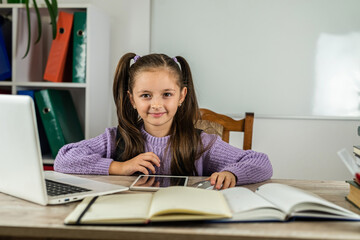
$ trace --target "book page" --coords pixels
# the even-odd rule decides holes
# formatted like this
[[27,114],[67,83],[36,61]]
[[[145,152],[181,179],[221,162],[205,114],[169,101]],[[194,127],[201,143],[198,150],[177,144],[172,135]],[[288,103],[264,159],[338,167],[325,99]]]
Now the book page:
[[302,215],[311,216],[311,211],[314,216],[320,211],[338,215],[345,216],[353,217],[357,218],[359,216],[350,211],[330,202],[315,195],[309,192],[296,188],[282,184],[274,183],[268,183],[260,186],[256,192],[258,194],[269,201],[289,214],[292,212],[304,212],[304,214]]
[[83,217],[81,223],[120,223],[124,222],[128,223],[135,222],[145,222],[148,214],[151,201],[152,197],[152,193],[146,193],[142,194],[120,194],[101,196],[97,199]]
[[221,192],[189,187],[168,187],[160,190],[154,194],[150,212],[150,219],[156,219],[183,220],[192,219],[212,219],[217,218],[230,217],[231,213],[226,201]]
[[284,220],[286,215],[274,205],[255,193],[248,189],[243,187],[235,187],[227,189],[221,191],[225,197],[233,214],[232,220],[242,220],[246,221],[255,220],[272,220],[276,219],[280,220]]

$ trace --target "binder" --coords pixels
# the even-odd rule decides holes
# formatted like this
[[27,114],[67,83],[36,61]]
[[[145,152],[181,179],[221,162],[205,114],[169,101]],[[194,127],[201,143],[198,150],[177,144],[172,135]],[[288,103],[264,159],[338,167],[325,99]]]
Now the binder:
[[86,75],[86,52],[87,40],[86,17],[86,12],[74,12],[73,35],[73,54],[72,77],[72,81],[79,83],[85,83]]
[[20,90],[16,93],[19,95],[26,95],[30,96],[33,100],[35,104],[37,124],[39,137],[40,141],[41,151],[42,155],[50,154],[50,149],[47,137],[46,136],[44,126],[42,123],[39,112],[39,109],[35,101],[35,90]]
[[4,80],[12,78],[11,77],[11,68],[9,56],[7,51],[4,37],[3,32],[3,28],[1,25],[0,30],[0,80]]
[[44,76],[43,78],[48,81],[58,82],[62,82],[63,80],[65,69],[66,60],[68,52],[70,42],[70,38],[72,34],[73,14],[60,11],[57,24],[57,33],[58,31],[56,38],[52,42],[45,70]]
[[65,90],[59,90],[48,89],[35,92],[35,100],[38,105],[41,119],[44,126],[46,135],[48,139],[49,144],[53,158],[55,158],[60,148],[66,144],[79,141],[84,139],[84,135],[81,126],[73,101],[69,91]]

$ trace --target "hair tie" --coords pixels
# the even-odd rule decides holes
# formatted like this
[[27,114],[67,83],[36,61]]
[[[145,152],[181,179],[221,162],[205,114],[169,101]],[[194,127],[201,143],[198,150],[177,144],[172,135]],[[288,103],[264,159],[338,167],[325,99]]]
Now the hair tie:
[[176,57],[171,58],[177,63],[178,63],[178,61]]
[[141,56],[137,55],[133,58],[134,62],[135,63],[140,57]]

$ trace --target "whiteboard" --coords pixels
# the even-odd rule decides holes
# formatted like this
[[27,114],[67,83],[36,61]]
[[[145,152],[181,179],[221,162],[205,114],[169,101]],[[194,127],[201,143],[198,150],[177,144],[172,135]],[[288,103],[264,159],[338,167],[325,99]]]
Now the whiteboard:
[[151,52],[164,53],[170,56],[181,55],[187,59],[191,67],[195,86],[200,107],[206,107],[222,113],[237,115],[249,111],[265,115],[308,116],[360,116],[359,98],[360,80],[360,0],[355,0],[153,0],[151,8]]

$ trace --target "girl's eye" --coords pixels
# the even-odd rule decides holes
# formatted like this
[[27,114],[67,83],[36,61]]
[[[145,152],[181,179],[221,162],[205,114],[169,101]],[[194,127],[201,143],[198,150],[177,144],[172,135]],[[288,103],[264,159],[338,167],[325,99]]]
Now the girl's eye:
[[164,93],[164,96],[166,97],[170,97],[174,94],[170,93]]
[[143,94],[139,96],[142,98],[150,98],[151,97],[150,94]]

